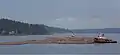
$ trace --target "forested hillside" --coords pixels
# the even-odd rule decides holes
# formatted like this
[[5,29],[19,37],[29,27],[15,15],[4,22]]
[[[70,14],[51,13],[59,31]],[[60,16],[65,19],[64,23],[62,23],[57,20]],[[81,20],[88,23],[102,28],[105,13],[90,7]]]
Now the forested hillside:
[[42,24],[31,24],[17,21],[13,20],[6,19],[2,18],[1,20],[0,18],[0,34],[2,35],[6,35],[10,33],[12,31],[14,31],[14,34],[20,34],[33,35],[42,35],[49,34],[57,32],[67,32],[67,30],[59,28],[50,27]]

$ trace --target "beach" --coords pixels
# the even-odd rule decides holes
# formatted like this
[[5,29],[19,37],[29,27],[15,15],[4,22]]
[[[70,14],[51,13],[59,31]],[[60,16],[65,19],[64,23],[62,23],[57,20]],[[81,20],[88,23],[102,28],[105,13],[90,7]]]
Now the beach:
[[0,42],[0,45],[17,45],[30,44],[94,44],[95,43],[94,40],[95,37],[48,37],[48,38],[41,40],[28,40],[22,41],[18,41],[14,42],[16,41],[12,42]]

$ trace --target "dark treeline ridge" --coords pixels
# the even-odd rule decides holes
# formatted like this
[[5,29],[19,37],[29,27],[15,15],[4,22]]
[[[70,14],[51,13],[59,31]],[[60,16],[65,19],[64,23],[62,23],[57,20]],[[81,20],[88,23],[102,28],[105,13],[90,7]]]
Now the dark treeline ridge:
[[[6,35],[10,33],[12,31],[16,32],[13,34],[19,34],[32,35],[43,35],[50,34],[53,33],[51,34],[58,32],[56,33],[67,32],[67,30],[62,28],[50,27],[43,24],[30,24],[18,21],[7,19],[2,18],[1,20],[0,18],[0,34],[2,35]],[[4,31],[4,32],[3,33],[3,31]]]

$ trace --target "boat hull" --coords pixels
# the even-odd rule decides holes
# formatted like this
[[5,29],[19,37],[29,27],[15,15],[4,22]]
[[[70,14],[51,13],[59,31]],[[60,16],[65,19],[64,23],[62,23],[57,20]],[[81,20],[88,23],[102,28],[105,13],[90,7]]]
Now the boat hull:
[[116,43],[118,42],[110,39],[104,39],[94,38],[94,43]]
[[95,43],[117,43],[117,41],[107,41],[109,42],[105,41],[95,41]]

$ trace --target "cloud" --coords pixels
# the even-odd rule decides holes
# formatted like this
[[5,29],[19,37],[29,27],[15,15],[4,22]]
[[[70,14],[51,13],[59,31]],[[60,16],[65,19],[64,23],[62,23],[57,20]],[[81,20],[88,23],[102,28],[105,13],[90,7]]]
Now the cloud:
[[62,21],[64,19],[62,19],[58,18],[60,19],[55,19],[55,21]]
[[73,26],[70,24],[73,24],[75,22],[76,18],[66,17],[68,18],[56,18],[56,19],[51,21],[50,23],[49,21],[49,25],[59,27],[68,28],[69,26]]
[[68,17],[66,18],[57,18],[54,20],[51,21],[51,23],[50,21],[48,25],[52,26],[65,28],[76,29],[88,29],[101,28],[111,28],[114,27],[112,28],[116,27],[120,27],[119,22],[120,24],[119,19],[112,19],[114,20],[110,19],[112,20],[105,18],[100,18],[96,17],[92,18],[78,18]]
[[58,18],[54,21],[71,21],[71,22],[75,20],[75,18],[70,18],[72,17],[68,18]]
[[3,16],[0,18],[9,19],[13,19],[11,17],[7,16]]

